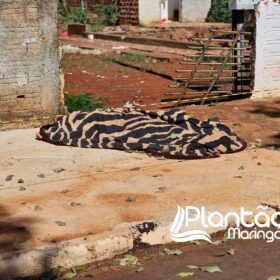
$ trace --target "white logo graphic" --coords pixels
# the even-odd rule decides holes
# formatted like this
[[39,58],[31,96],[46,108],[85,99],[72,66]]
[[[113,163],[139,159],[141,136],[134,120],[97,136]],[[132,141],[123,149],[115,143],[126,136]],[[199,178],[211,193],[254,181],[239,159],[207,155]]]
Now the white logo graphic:
[[174,220],[170,229],[171,235],[172,240],[176,242],[186,242],[198,240],[204,240],[209,242],[212,243],[210,235],[206,232],[201,230],[193,230],[184,232],[180,232],[180,231],[182,227],[186,216],[186,212],[184,208],[178,206],[178,208],[176,216]]
[[[272,211],[266,206],[261,205],[256,208],[256,211],[246,211],[242,206],[239,213],[235,212],[229,212],[223,215],[220,211],[208,212],[206,213],[205,207],[197,208],[199,207],[190,206],[183,208],[179,206],[178,207],[176,216],[170,228],[171,239],[176,242],[186,242],[198,240],[203,240],[212,243],[211,237],[205,230],[188,230],[184,231],[182,228],[189,229],[191,224],[195,222],[201,227],[206,229],[210,227],[218,229],[228,229],[228,238],[235,239],[235,238],[247,240],[256,239],[265,239],[269,242],[272,242],[276,239],[280,240],[280,225],[277,221],[277,219],[280,215],[280,211]],[[271,226],[278,230],[274,231],[270,230]],[[264,230],[265,227],[268,230]]]

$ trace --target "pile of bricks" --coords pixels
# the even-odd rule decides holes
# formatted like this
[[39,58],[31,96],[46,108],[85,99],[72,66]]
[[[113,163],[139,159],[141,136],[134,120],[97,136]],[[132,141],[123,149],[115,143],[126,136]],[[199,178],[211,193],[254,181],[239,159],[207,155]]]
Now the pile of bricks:
[[119,1],[120,9],[120,22],[121,24],[125,24],[138,25],[139,23],[139,7],[138,0],[121,0]]

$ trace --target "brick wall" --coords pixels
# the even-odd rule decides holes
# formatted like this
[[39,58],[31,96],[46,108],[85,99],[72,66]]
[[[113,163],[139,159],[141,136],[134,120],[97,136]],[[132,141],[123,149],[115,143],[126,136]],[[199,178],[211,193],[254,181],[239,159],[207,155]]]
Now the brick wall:
[[135,25],[139,24],[139,5],[138,0],[121,0],[119,1],[120,9],[120,23],[123,24],[128,24]]
[[[109,5],[116,2],[113,0],[87,0],[85,1],[84,1],[89,9],[93,10],[95,6],[99,4],[106,5],[108,4]],[[81,0],[68,0],[68,3],[70,7],[81,7]]]
[[256,51],[255,74],[255,91],[265,91],[280,90],[280,20],[280,1],[266,0],[267,1],[262,1],[257,5],[256,10],[257,25],[256,28]]
[[42,122],[46,119],[48,119],[59,113],[61,107],[60,96],[60,83],[57,33],[57,0],[42,1],[34,0],[1,0],[0,3],[0,129],[8,126],[12,123],[14,127],[19,123],[25,126],[30,123],[37,121]]

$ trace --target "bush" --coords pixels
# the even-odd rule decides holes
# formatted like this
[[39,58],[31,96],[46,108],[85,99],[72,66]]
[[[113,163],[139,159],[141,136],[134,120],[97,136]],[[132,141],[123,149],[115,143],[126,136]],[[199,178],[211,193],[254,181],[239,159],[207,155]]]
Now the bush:
[[118,23],[119,19],[119,10],[117,5],[113,4],[114,5],[97,5],[95,9],[95,11],[97,15],[99,20],[105,25],[115,25]]
[[232,19],[232,13],[228,6],[228,0],[212,0],[212,5],[208,15],[207,20],[209,22],[222,22],[231,23]]
[[77,23],[86,24],[91,22],[91,20],[88,16],[88,11],[85,9],[78,7],[74,7],[76,8],[71,8],[69,13],[65,13],[62,9],[59,9],[59,21],[61,24],[66,23]]
[[62,26],[63,31],[66,31],[69,23],[75,23],[90,24],[93,26],[92,31],[97,32],[103,30],[104,26],[109,25],[116,25],[119,20],[119,13],[118,6],[113,4],[114,5],[97,5],[95,11],[97,17],[93,19],[93,18],[89,17],[88,10],[80,7],[72,8],[70,10],[67,14],[60,4],[58,8],[59,14],[59,22]]
[[105,98],[99,98],[95,99],[91,98],[89,94],[83,94],[74,96],[69,94],[65,93],[65,105],[67,106],[69,113],[76,111],[87,112],[95,111],[95,110],[99,108],[103,108],[105,103],[109,101]]

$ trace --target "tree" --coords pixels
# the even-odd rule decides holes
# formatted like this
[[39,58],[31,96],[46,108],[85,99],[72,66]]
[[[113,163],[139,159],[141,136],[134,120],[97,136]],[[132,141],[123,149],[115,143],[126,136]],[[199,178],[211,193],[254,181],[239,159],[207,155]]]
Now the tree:
[[232,13],[228,6],[228,0],[212,0],[211,10],[209,12],[207,19],[208,22],[226,22],[230,23],[232,19]]

